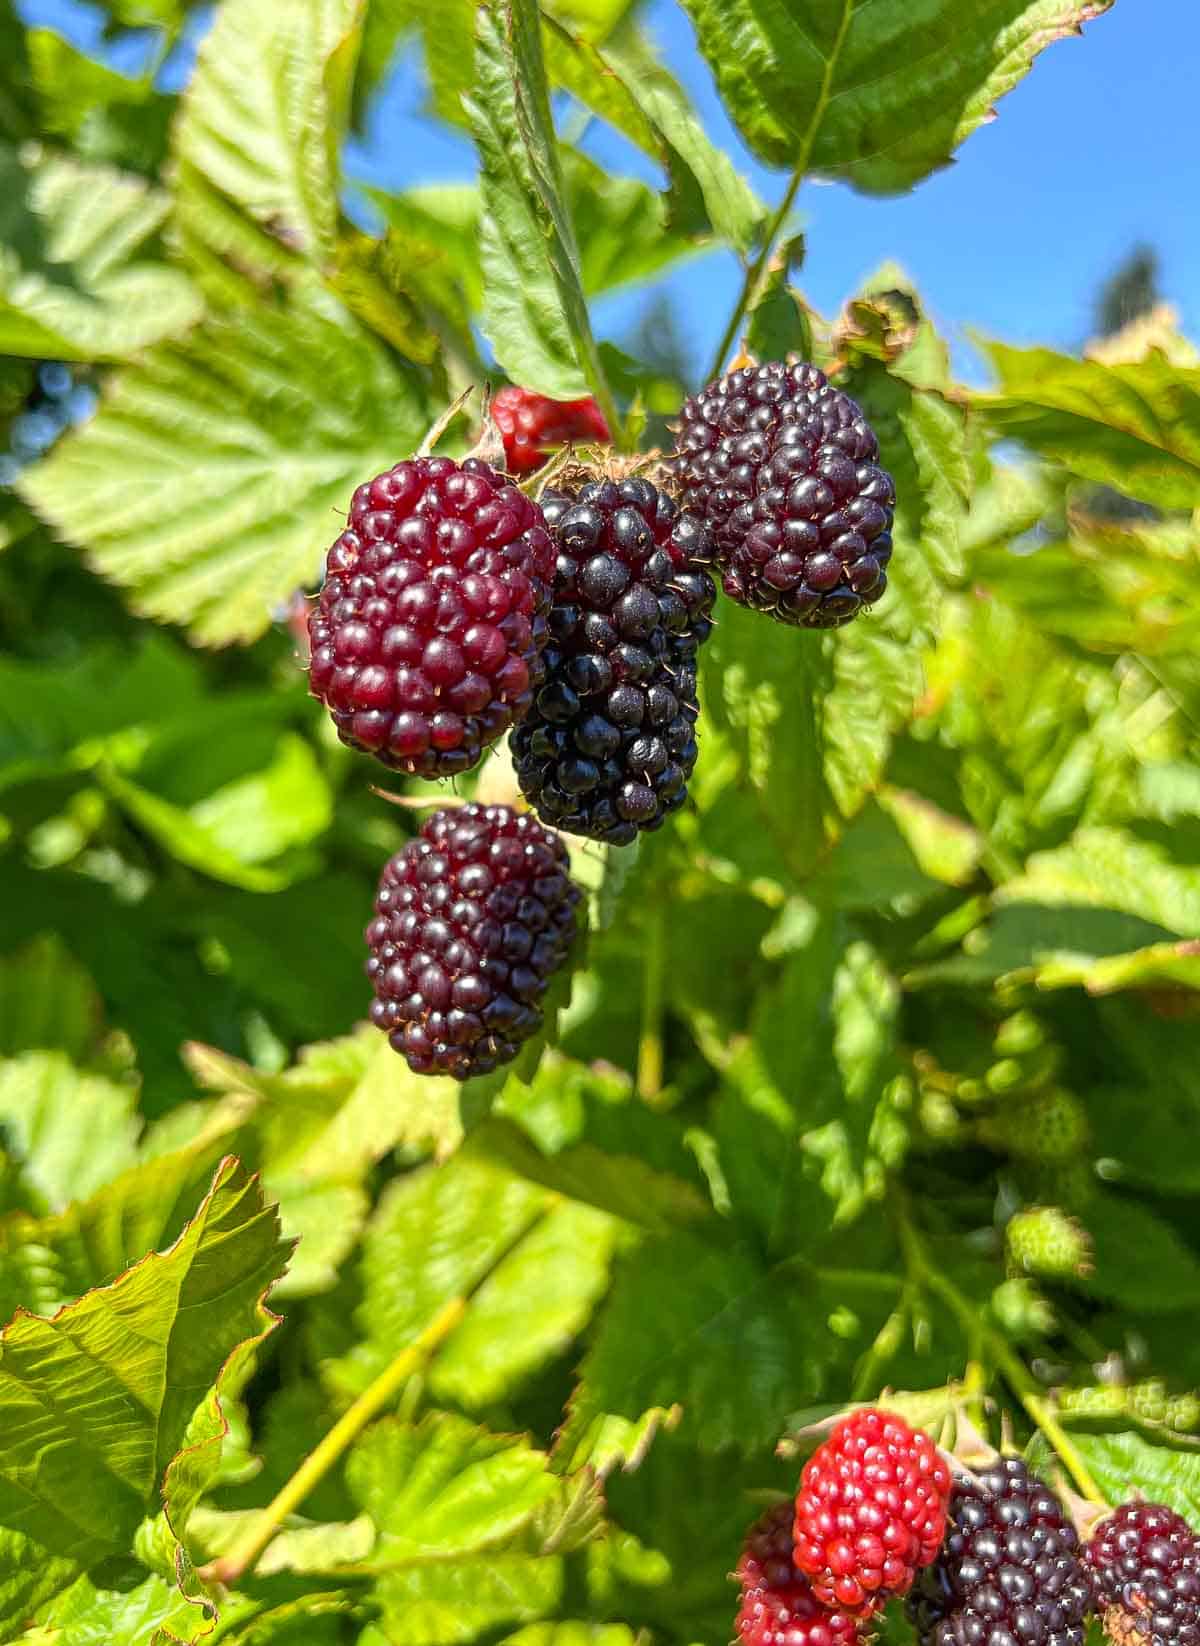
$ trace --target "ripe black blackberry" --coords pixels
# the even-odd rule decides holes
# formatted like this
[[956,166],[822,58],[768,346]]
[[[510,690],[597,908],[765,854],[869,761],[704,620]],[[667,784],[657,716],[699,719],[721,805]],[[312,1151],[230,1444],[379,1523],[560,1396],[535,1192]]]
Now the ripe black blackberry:
[[375,904],[376,914],[364,933],[371,954],[366,968],[376,995],[369,1014],[416,1073],[447,1074],[461,1080],[490,1071],[515,1056],[519,1046],[542,1025],[540,1004],[552,975],[563,962],[575,932],[579,890],[569,878],[564,845],[531,817],[504,806],[470,805],[436,812],[384,868]]
[[694,728],[698,713],[696,653],[709,632],[715,585],[699,563],[712,557],[712,539],[699,520],[681,514],[675,500],[643,478],[588,483],[579,492],[547,492],[541,502],[558,551],[554,601],[549,618],[551,637],[542,658],[547,677],[524,723],[513,733],[512,748],[520,789],[545,821],[561,829],[614,844],[630,844],[639,830],[656,830],[686,799],[686,786],[697,756]]
[[432,457],[407,460],[355,490],[348,525],[328,553],[324,585],[309,618],[311,692],[329,708],[340,740],[410,774],[433,779],[463,772],[526,711],[541,680],[539,653],[545,642],[554,568],[553,549],[540,508],[484,462]]
[[841,626],[886,592],[895,493],[891,476],[878,465],[878,443],[859,406],[812,365],[772,362],[732,371],[685,402],[676,439],[674,467],[683,507],[700,514],[714,535],[726,593],[736,601],[792,625],[822,628]]
[[1109,1636],[1133,1646],[1200,1646],[1200,1538],[1182,1517],[1165,1506],[1149,1503],[1126,1504],[1103,1522],[1085,1552],[1094,1580],[1099,1608],[1105,1610]]
[[1084,1646],[1086,1617],[1093,1608],[1093,1586],[1080,1554],[1077,1535],[1057,1497],[1018,1459],[1003,1457],[977,1477],[977,1484],[956,1484],[950,1503],[950,1530],[938,1559],[919,1577],[907,1603],[910,1618],[916,1623],[921,1646]]

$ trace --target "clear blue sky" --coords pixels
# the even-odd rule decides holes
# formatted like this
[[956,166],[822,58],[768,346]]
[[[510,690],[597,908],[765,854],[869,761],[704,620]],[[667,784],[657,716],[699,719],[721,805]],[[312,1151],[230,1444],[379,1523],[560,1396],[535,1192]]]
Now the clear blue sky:
[[[1135,242],[1146,241],[1161,253],[1163,286],[1194,336],[1200,323],[1200,0],[1118,0],[1111,11],[1044,53],[1021,85],[1000,102],[998,118],[967,141],[956,163],[902,198],[863,197],[842,186],[806,186],[798,205],[808,236],[808,260],[800,281],[817,308],[831,314],[864,275],[889,256],[908,268],[937,319],[956,341],[960,363],[971,369],[964,333],[969,326],[1011,341],[1075,348],[1086,335],[1095,287]],[[470,143],[422,118],[423,92],[414,55],[401,60],[377,106],[368,142],[350,147],[350,173],[386,186],[469,177],[475,165]],[[767,199],[778,199],[785,179],[751,160],[725,117],[682,10],[671,0],[652,0],[646,17],[668,61],[692,94],[714,139],[730,150]],[[715,253],[667,278],[699,370],[713,349],[738,283],[732,259]],[[95,42],[94,18],[74,0],[22,0],[25,16],[54,23],[82,44]],[[587,144],[596,157],[622,171],[653,178],[653,168],[623,141],[600,133]],[[608,336],[626,330],[645,298],[620,296],[598,306],[598,329]]]

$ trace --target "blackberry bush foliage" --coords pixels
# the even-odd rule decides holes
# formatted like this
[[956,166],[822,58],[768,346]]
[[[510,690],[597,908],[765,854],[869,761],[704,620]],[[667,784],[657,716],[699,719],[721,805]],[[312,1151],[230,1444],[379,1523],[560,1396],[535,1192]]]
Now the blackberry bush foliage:
[[684,402],[676,445],[675,469],[683,505],[701,515],[713,534],[722,568],[726,595],[789,624],[817,628],[839,627],[884,596],[892,550],[894,483],[879,463],[879,445],[859,406],[813,365],[770,362],[733,371]]
[[520,788],[543,820],[565,830],[616,845],[630,844],[640,830],[655,830],[686,801],[688,779],[697,760],[697,653],[710,631],[715,588],[702,563],[712,556],[707,530],[646,478],[595,481],[574,492],[555,491],[542,497],[545,514],[558,551],[550,640],[544,656],[545,682],[512,745]]
[[507,807],[470,805],[433,814],[416,837],[390,860],[384,869],[366,937],[370,954],[366,969],[376,993],[370,1016],[416,1073],[447,1073],[460,1080],[488,1072],[510,1059],[542,1022],[539,1004],[573,937],[580,893],[569,878],[566,854],[560,842],[531,818]]
[[[98,27],[60,38],[36,5],[0,4],[0,1328],[0,1644],[75,1646],[922,1646],[1077,1646],[1089,1603],[1090,1646],[1192,1646],[1200,1471],[1198,1070],[1200,891],[1200,414],[1195,347],[1164,305],[1072,352],[980,340],[976,382],[961,384],[921,292],[890,262],[817,313],[791,206],[818,176],[876,196],[922,186],[985,118],[1028,119],[1002,93],[1110,28],[1108,0],[536,0],[392,4],[379,0],[102,0]],[[1185,58],[1143,27],[1168,76],[1155,103],[1043,147],[1038,183],[1081,198],[1091,165],[1119,197],[1130,145],[1151,144],[1163,189],[1186,194]],[[709,85],[760,165],[747,177],[687,90]],[[1057,278],[1000,219],[980,267],[1024,254],[1024,280]],[[430,187],[425,158],[447,144],[478,170]],[[399,53],[417,87],[400,134],[389,84]],[[706,257],[732,285],[716,313]]]
[[430,778],[460,774],[476,764],[483,750],[524,715],[543,676],[538,655],[545,640],[553,567],[553,553],[540,509],[482,461],[431,457],[404,461],[355,490],[347,527],[329,551],[323,587],[309,618],[311,691],[329,708],[340,739],[397,769]]

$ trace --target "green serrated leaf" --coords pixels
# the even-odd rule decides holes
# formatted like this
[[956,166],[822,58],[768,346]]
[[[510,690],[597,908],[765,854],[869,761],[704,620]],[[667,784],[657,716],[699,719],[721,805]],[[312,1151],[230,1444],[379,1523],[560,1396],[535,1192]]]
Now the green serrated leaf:
[[766,163],[844,180],[869,193],[900,192],[948,161],[956,147],[992,114],[994,101],[1018,83],[1042,49],[1108,9],[1113,0],[991,0],[966,15],[954,0],[934,0],[915,11],[905,0],[794,0],[789,6],[762,7],[754,0],[684,0],[723,96],[746,141]]
[[[1135,1432],[1094,1434],[1078,1431],[1072,1433],[1072,1444],[1077,1447],[1101,1490],[1115,1506],[1142,1496],[1146,1501],[1163,1503],[1183,1516],[1200,1532],[1200,1452],[1187,1448],[1154,1443]],[[1043,1468],[1052,1467],[1054,1460],[1045,1442],[1038,1437],[1030,1451],[1033,1462]]]
[[0,1061],[0,1127],[21,1165],[22,1173],[48,1212],[61,1211],[75,1198],[85,1198],[134,1162],[140,1125],[134,1114],[137,1092],[134,1086],[79,1072],[61,1052],[30,1052],[18,1058]]

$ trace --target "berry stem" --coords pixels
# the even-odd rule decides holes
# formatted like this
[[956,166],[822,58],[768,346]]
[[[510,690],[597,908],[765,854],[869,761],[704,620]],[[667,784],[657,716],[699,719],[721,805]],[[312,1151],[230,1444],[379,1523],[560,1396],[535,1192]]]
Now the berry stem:
[[943,1301],[958,1320],[966,1336],[984,1348],[1038,1430],[1044,1435],[1086,1498],[1097,1503],[1107,1502],[1082,1456],[1059,1421],[1049,1401],[1036,1384],[1030,1372],[1000,1333],[983,1321],[980,1312],[947,1276],[932,1265],[899,1189],[894,1189],[892,1199],[894,1216],[908,1272],[920,1284]]
[[648,907],[645,936],[641,1027],[637,1063],[637,1090],[640,1097],[649,1104],[656,1104],[661,1096],[663,1084],[663,1032],[666,955],[666,928],[665,897],[660,888],[658,896],[653,896]]
[[419,1369],[459,1323],[466,1311],[466,1300],[458,1296],[445,1303],[414,1342],[402,1349],[339,1419],[225,1556],[211,1563],[201,1574],[207,1581],[233,1586],[257,1561],[288,1517],[294,1512],[373,1418],[388,1405],[411,1375]]
[[807,155],[792,174],[782,200],[765,233],[760,251],[747,269],[737,301],[716,352],[706,382],[720,377],[726,359],[738,336],[743,320],[757,298],[764,277],[804,177]]

